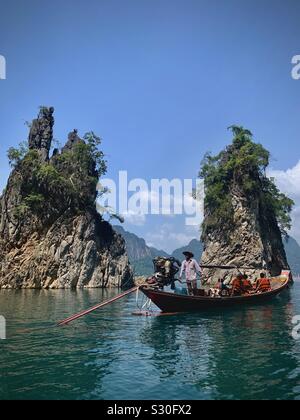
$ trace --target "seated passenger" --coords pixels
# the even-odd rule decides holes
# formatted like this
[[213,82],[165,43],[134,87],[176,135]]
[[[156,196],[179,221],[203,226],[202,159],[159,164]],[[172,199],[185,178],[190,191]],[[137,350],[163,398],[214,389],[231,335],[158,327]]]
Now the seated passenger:
[[243,276],[244,275],[240,274],[231,282],[232,286],[231,296],[238,296],[242,295],[243,289]]
[[256,292],[259,293],[263,293],[271,291],[271,285],[270,280],[266,277],[265,273],[261,273],[260,275],[260,279],[257,281],[256,288]]
[[219,295],[222,296],[226,296],[226,295],[228,296],[229,289],[228,284],[227,286],[224,282],[224,279],[220,279],[219,278],[217,287],[219,291]]
[[252,290],[253,292],[253,287],[251,282],[248,277],[248,275],[244,274],[242,282],[242,288],[244,293],[249,294]]

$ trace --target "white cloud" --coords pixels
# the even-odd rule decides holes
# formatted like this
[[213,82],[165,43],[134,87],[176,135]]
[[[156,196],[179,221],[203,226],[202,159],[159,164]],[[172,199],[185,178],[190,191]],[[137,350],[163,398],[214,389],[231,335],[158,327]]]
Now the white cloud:
[[122,214],[122,215],[127,223],[133,225],[137,226],[141,226],[145,225],[146,221],[146,215],[142,213],[136,213],[132,211],[128,211],[128,212]]
[[273,177],[280,191],[284,193],[295,201],[295,205],[294,209],[292,213],[292,228],[290,233],[296,240],[300,242],[300,160],[294,167],[286,170],[287,171],[279,170],[272,170],[268,171],[268,176]]
[[158,227],[156,231],[148,232],[145,238],[148,245],[154,247],[158,249],[162,249],[168,253],[172,253],[176,249],[188,245],[191,240],[195,239],[199,239],[200,235],[199,231],[199,227],[191,226],[188,227],[182,224],[182,230],[179,232],[173,229],[180,227],[175,223],[173,224],[165,224],[159,227]]
[[300,201],[300,160],[294,167],[285,171],[279,170],[271,170],[267,173],[270,177],[274,177],[278,186],[282,192],[287,193],[291,196],[298,198]]

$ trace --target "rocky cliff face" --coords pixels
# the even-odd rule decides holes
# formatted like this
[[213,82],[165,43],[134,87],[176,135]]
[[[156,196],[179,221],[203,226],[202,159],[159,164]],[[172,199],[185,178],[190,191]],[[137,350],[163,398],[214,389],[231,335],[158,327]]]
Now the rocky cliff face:
[[42,159],[45,161],[49,158],[49,153],[53,137],[53,133],[54,119],[53,115],[54,111],[54,108],[49,108],[42,107],[36,120],[35,118],[32,122],[28,140],[28,145],[30,150],[37,150],[40,154]]
[[[225,225],[224,227],[208,234],[205,239],[205,246],[201,261],[202,265],[233,265],[239,267],[254,267],[254,270],[241,270],[246,272],[254,278],[258,276],[267,267],[272,275],[279,275],[282,269],[288,269],[288,264],[285,251],[282,243],[281,234],[275,221],[270,219],[270,215],[264,213],[259,203],[259,199],[253,200],[249,206],[248,199],[237,192],[232,192],[232,200],[234,209],[233,228],[228,232]],[[213,280],[224,277],[229,278],[238,272],[219,270],[204,270],[204,280]]]
[[97,212],[95,204],[97,172],[96,165],[90,152],[95,149],[77,136],[76,130],[70,134],[67,144],[60,154],[57,149],[49,160],[53,133],[53,108],[42,108],[37,119],[33,121],[29,136],[29,150],[25,157],[17,162],[9,178],[7,186],[0,200],[0,288],[61,288],[128,287],[133,284],[132,273],[125,247],[125,242]]
[[[252,142],[251,133],[240,129],[240,135],[235,138],[233,144],[217,157],[209,157],[202,172],[207,188],[207,196],[205,206],[205,216],[202,239],[204,243],[204,250],[201,261],[202,265],[233,265],[239,267],[251,267],[253,270],[245,270],[253,279],[259,276],[260,272],[267,270],[274,276],[279,275],[282,269],[289,269],[280,228],[280,215],[286,222],[288,218],[287,213],[293,203],[278,191],[271,180],[266,179],[265,170],[268,163],[268,154],[261,146]],[[204,270],[203,278],[205,282],[215,282],[220,278],[230,279],[232,275],[237,275],[237,271],[213,269],[215,270]]]

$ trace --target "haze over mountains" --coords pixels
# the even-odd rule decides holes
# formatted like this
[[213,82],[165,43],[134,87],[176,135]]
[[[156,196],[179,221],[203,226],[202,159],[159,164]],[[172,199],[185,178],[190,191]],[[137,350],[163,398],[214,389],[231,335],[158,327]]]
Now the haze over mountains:
[[165,251],[154,248],[148,246],[143,238],[141,238],[134,234],[127,231],[121,226],[114,226],[114,230],[121,235],[122,235],[125,240],[128,256],[133,268],[135,275],[140,276],[150,276],[153,272],[153,264],[152,260],[158,256],[170,256]]
[[[124,237],[126,244],[128,256],[134,270],[135,275],[142,276],[147,276],[153,274],[153,266],[152,259],[158,256],[171,256],[181,261],[184,259],[182,252],[189,250],[193,252],[197,260],[200,260],[203,250],[203,245],[199,240],[194,239],[184,247],[176,249],[171,255],[162,250],[151,247],[148,246],[143,238],[141,238],[134,234],[127,231],[122,226],[114,226],[115,230]],[[288,240],[284,240],[284,244],[288,260],[294,275],[297,276],[300,272],[300,246],[294,238],[290,237]]]

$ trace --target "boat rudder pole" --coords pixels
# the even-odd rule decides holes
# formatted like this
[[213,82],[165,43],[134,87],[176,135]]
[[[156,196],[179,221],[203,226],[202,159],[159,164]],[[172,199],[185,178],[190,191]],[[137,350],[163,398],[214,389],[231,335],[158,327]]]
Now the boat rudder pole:
[[130,294],[136,292],[137,288],[139,287],[135,287],[133,288],[128,290],[112,298],[92,307],[77,314],[71,316],[61,321],[56,325],[58,326],[62,326],[66,325],[70,323],[99,309],[122,298]]

